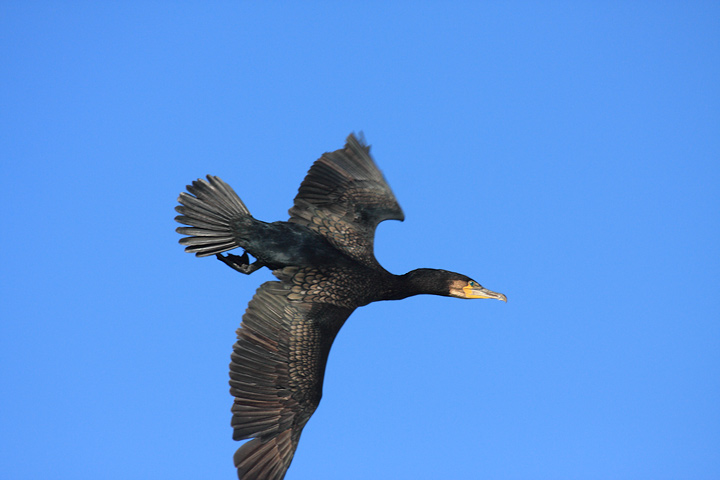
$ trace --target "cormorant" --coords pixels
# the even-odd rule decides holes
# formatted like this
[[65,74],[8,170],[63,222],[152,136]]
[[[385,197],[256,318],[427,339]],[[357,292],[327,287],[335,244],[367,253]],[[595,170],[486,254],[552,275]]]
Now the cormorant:
[[[268,223],[254,219],[233,189],[216,176],[196,180],[178,197],[177,222],[190,226],[176,228],[186,251],[202,257],[212,255],[239,272],[249,274],[266,265],[279,280],[267,282],[260,286],[243,316],[230,362],[230,391],[234,398],[232,423],[234,440],[252,439],[241,446],[233,456],[239,479],[246,480],[282,480],[294,456],[302,430],[320,402],[327,358],[335,336],[355,308],[380,300],[396,300],[419,294],[430,294],[466,298],[492,298],[506,301],[505,295],[488,290],[465,275],[437,269],[417,269],[402,275],[391,274],[378,263],[373,252],[374,235],[377,224],[387,219],[404,220],[404,215],[390,188],[369,154],[369,147],[351,133],[343,149],[324,154],[312,165],[295,198],[289,221]],[[243,255],[221,254],[238,246],[244,249]],[[257,260],[250,264],[248,252]]]

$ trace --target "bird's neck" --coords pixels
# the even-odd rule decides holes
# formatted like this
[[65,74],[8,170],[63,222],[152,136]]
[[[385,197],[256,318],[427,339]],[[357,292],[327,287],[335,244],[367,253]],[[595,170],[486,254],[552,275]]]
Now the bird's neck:
[[422,294],[441,295],[448,296],[447,282],[443,275],[444,272],[434,269],[420,268],[409,272],[403,275],[392,275],[392,285],[386,291],[385,299],[390,300],[398,300],[413,296]]

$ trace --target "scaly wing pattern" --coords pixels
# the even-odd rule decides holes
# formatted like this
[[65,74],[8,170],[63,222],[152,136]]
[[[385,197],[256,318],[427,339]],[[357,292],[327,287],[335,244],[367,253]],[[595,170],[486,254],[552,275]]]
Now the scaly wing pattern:
[[326,153],[314,163],[300,187],[293,206],[289,211],[291,222],[305,225],[324,236],[335,246],[354,259],[367,265],[376,265],[373,249],[375,229],[379,222],[390,219],[403,221],[404,215],[388,184],[370,156],[368,146],[351,134],[347,139],[345,147],[337,151]]
[[282,282],[275,281],[267,282],[260,287],[250,303],[237,332],[238,339],[234,346],[230,368],[230,392],[234,397],[232,425],[234,440],[253,439],[241,446],[233,457],[241,480],[282,480],[292,460],[303,428],[317,407],[321,397],[324,372],[330,348],[337,332],[354,309],[323,303],[315,303],[300,291],[296,281],[293,289],[292,276],[302,279],[312,277],[314,271],[292,269],[293,274]]

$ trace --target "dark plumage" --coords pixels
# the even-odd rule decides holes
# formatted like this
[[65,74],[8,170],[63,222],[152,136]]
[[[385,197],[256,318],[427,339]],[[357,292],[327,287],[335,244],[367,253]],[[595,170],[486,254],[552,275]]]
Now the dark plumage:
[[[344,148],[324,155],[314,163],[300,187],[287,222],[267,223],[254,219],[236,193],[218,177],[207,175],[207,181],[199,179],[180,194],[177,221],[190,227],[179,227],[177,231],[185,236],[179,242],[199,257],[213,255],[237,271],[248,274],[266,265],[280,281],[267,282],[260,286],[244,314],[230,363],[230,391],[234,398],[232,423],[235,440],[252,439],[237,450],[234,458],[240,480],[270,480],[283,478],[291,462],[303,428],[317,407],[321,397],[324,373],[329,351],[336,335],[354,309],[374,301],[402,299],[417,294],[430,294],[470,298],[493,298],[506,300],[504,295],[487,290],[466,276],[444,270],[418,269],[403,275],[390,274],[375,259],[373,251],[374,233],[379,222],[390,219],[403,220],[404,215],[387,183],[369,155],[369,147],[350,134]],[[238,247],[246,250],[242,256],[221,253]],[[251,265],[247,252],[257,259]]]

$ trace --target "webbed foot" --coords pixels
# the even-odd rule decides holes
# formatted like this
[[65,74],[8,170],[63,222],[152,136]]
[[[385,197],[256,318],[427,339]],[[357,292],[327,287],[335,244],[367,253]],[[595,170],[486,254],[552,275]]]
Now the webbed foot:
[[230,254],[224,256],[221,254],[216,254],[216,258],[235,270],[244,274],[250,274],[263,266],[258,260],[252,264],[249,263],[249,257],[246,251],[241,256]]

